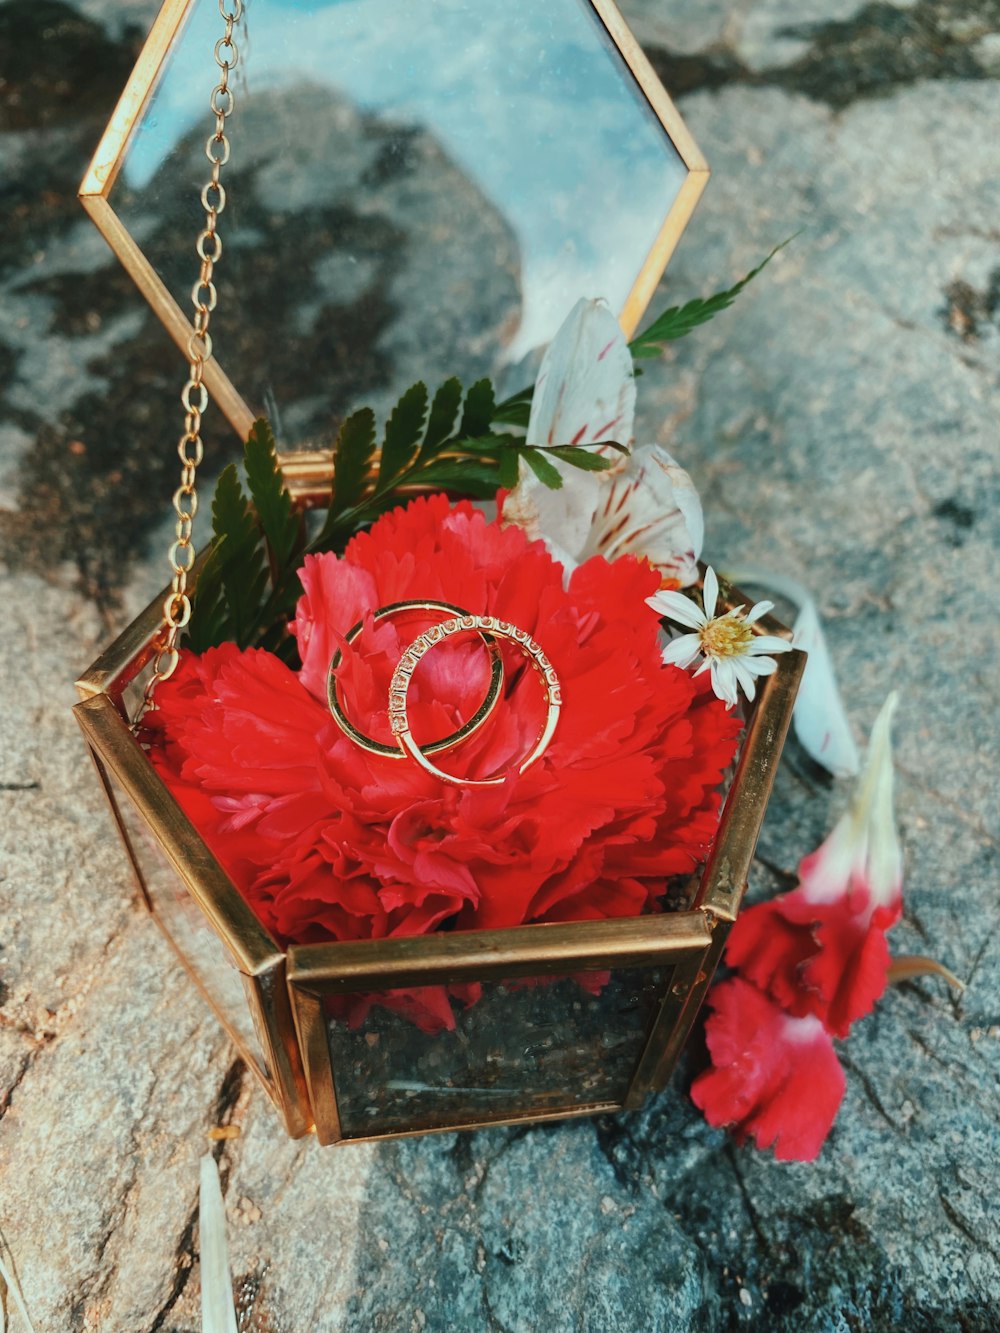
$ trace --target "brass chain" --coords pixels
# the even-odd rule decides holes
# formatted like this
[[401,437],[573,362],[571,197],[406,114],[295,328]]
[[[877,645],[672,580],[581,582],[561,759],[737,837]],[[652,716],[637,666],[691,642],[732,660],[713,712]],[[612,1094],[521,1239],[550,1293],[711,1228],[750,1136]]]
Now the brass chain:
[[201,268],[191,294],[194,309],[193,332],[187,344],[189,376],[180,396],[184,412],[184,430],[177,445],[181,464],[180,484],[172,498],[176,515],[175,538],[167,553],[172,572],[171,588],[164,602],[164,620],[153,664],[153,672],[146,687],[142,712],[154,707],[153,696],[157,685],[172,675],[178,663],[178,638],[192,616],[187,581],[196,557],[191,535],[197,510],[196,471],[203,458],[201,422],[209,401],[203,378],[205,363],[213,356],[209,324],[218,299],[213,273],[222,253],[222,241],[217,229],[219,216],[226,206],[226,193],[219,177],[230,156],[230,145],[225,124],[234,109],[235,99],[229,84],[229,75],[240,59],[233,37],[234,25],[242,18],[244,0],[218,0],[225,31],[214,47],[214,58],[222,74],[208,102],[215,119],[215,128],[206,141],[205,152],[211,164],[210,176],[200,195],[207,218],[195,245]]

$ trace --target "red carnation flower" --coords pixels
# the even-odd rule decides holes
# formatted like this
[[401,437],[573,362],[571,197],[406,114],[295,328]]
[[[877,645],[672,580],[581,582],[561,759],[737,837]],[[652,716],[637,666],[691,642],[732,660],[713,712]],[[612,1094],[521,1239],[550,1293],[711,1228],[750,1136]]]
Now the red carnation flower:
[[902,860],[893,813],[893,773],[889,731],[897,697],[891,695],[873,727],[868,759],[850,807],[826,841],[800,865],[800,886],[792,892],[743,912],[730,935],[726,961],[795,1016],[816,1015],[837,1037],[846,1037],[852,1022],[870,1012],[886,988],[889,960],[886,932],[899,918],[901,910]]
[[759,1148],[773,1147],[778,1160],[812,1161],[817,1157],[835,1118],[845,1091],[845,1079],[829,1034],[818,1017],[791,1017],[755,986],[737,976],[714,987],[707,1002],[711,1011],[704,1030],[713,1066],[695,1080],[690,1095],[711,1125],[731,1129],[739,1143],[752,1136]]
[[[297,674],[269,652],[225,646],[197,658],[185,653],[175,675],[161,685],[146,730],[152,760],[264,924],[282,941],[346,940],[428,932],[444,924],[465,929],[638,914],[654,907],[668,876],[693,870],[715,835],[721,778],[733,758],[739,724],[702,684],[660,661],[656,615],[644,603],[660,581],[649,565],[627,557],[610,564],[598,556],[576,570],[566,588],[562,566],[517,528],[490,522],[470,505],[435,496],[388,513],[337,555],[308,556],[301,574],[304,590],[293,624],[303,665]],[[409,762],[366,753],[338,728],[325,701],[330,659],[353,623],[369,618],[338,672],[345,708],[367,734],[388,742],[387,684],[402,650],[424,625],[394,620],[371,624],[371,612],[388,602],[442,600],[520,625],[539,641],[561,677],[564,707],[553,743],[537,765],[499,787],[477,788],[447,785]],[[410,689],[410,719],[418,742],[451,732],[480,705],[488,686],[488,660],[480,640],[471,636],[439,645],[421,662]],[[487,727],[439,762],[461,776],[480,776],[509,767],[531,747],[545,707],[536,677],[510,644],[504,699]]]

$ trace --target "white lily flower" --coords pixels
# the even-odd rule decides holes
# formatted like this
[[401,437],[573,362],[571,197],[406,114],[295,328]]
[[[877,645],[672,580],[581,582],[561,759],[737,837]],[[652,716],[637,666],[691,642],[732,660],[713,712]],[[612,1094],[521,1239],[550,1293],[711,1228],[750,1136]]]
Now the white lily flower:
[[[627,553],[650,561],[670,587],[684,587],[695,581],[704,532],[701,503],[690,477],[661,445],[643,444],[602,473],[587,472],[551,458],[564,480],[558,491],[544,486],[522,460],[519,482],[504,501],[503,519],[521,526],[532,539],[541,539],[569,573],[597,553],[610,560]],[[603,301],[579,300],[547,349],[536,381],[526,439],[532,445],[586,445],[610,440],[628,446],[633,443],[636,394],[631,352],[616,318]]]
[[648,605],[660,615],[694,631],[672,639],[663,652],[663,662],[685,669],[700,661],[696,676],[710,670],[713,690],[730,708],[737,704],[739,688],[751,702],[756,694],[756,678],[772,674],[778,667],[773,655],[789,651],[793,645],[778,637],[756,634],[751,626],[774,607],[772,602],[764,601],[755,604],[748,613],[739,607],[717,616],[718,580],[713,568],[707,568],[703,585],[703,611],[685,594],[662,589],[646,600]]

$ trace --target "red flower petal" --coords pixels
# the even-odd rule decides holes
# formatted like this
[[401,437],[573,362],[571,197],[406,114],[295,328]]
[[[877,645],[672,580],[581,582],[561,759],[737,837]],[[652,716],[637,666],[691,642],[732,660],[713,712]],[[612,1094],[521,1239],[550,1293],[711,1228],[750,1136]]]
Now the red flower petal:
[[728,939],[726,961],[795,1016],[815,1015],[836,1037],[846,1037],[852,1023],[870,1012],[886,988],[889,956],[885,933],[898,917],[898,911],[878,907],[869,917],[867,910],[858,911],[857,899],[840,898],[828,903],[811,902],[802,888],[742,912]]
[[814,1161],[827,1137],[843,1097],[845,1078],[829,1035],[817,1019],[790,1017],[757,988],[741,978],[733,978],[716,986],[710,994],[706,1038],[713,1066],[695,1080],[691,1090],[692,1099],[712,1126],[730,1128],[740,1143],[752,1136],[760,1148],[773,1147],[777,1160]]
[[[144,731],[150,755],[234,881],[271,931],[282,941],[342,940],[419,933],[448,925],[461,929],[638,914],[654,908],[669,876],[694,869],[716,832],[720,782],[733,756],[740,725],[703,683],[661,662],[656,616],[644,605],[659,577],[642,561],[593,559],[575,571],[568,591],[560,565],[515,527],[502,528],[471,507],[436,495],[391,512],[349,543],[343,555],[309,558],[302,573],[304,591],[293,625],[304,664],[298,676],[269,653],[226,646],[197,658],[185,654],[176,675],[162,685]],[[565,705],[553,743],[541,762],[501,787],[479,789],[446,785],[408,762],[367,754],[341,732],[326,707],[326,680],[331,656],[349,628],[381,605],[402,600],[442,600],[514,622],[539,640],[561,677]],[[438,645],[422,662],[411,684],[411,720],[418,738],[443,735],[478,708],[488,685],[488,660],[478,639]],[[545,707],[535,674],[510,646],[504,700],[488,727],[439,762],[461,775],[482,776],[514,762],[533,742]],[[388,738],[385,710],[389,678],[401,650],[421,626],[383,622],[366,628],[340,670],[345,708],[372,736]],[[441,995],[432,1002],[439,1022]]]

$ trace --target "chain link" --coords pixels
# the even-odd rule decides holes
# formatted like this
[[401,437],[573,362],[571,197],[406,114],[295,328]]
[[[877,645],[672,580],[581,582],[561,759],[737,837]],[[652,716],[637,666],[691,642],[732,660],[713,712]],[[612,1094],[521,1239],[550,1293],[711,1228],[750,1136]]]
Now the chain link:
[[221,170],[230,159],[230,145],[225,124],[236,103],[228,78],[240,60],[233,36],[234,26],[242,17],[244,0],[219,0],[219,11],[224,23],[223,36],[215,43],[214,56],[221,76],[208,101],[216,126],[206,141],[205,154],[211,165],[210,177],[200,193],[206,220],[195,247],[200,264],[198,278],[192,287],[193,331],[187,345],[190,375],[179,397],[184,410],[184,429],[177,446],[181,464],[180,483],[172,498],[176,516],[175,539],[167,553],[172,572],[170,591],[164,602],[164,618],[142,711],[155,707],[153,697],[157,685],[172,675],[178,663],[178,640],[192,613],[187,579],[196,558],[191,536],[197,510],[196,473],[204,454],[201,432],[202,417],[210,400],[203,380],[205,363],[212,357],[212,342],[209,332],[210,319],[218,301],[213,272],[222,255],[222,241],[217,222],[226,205],[226,193],[220,181]]

